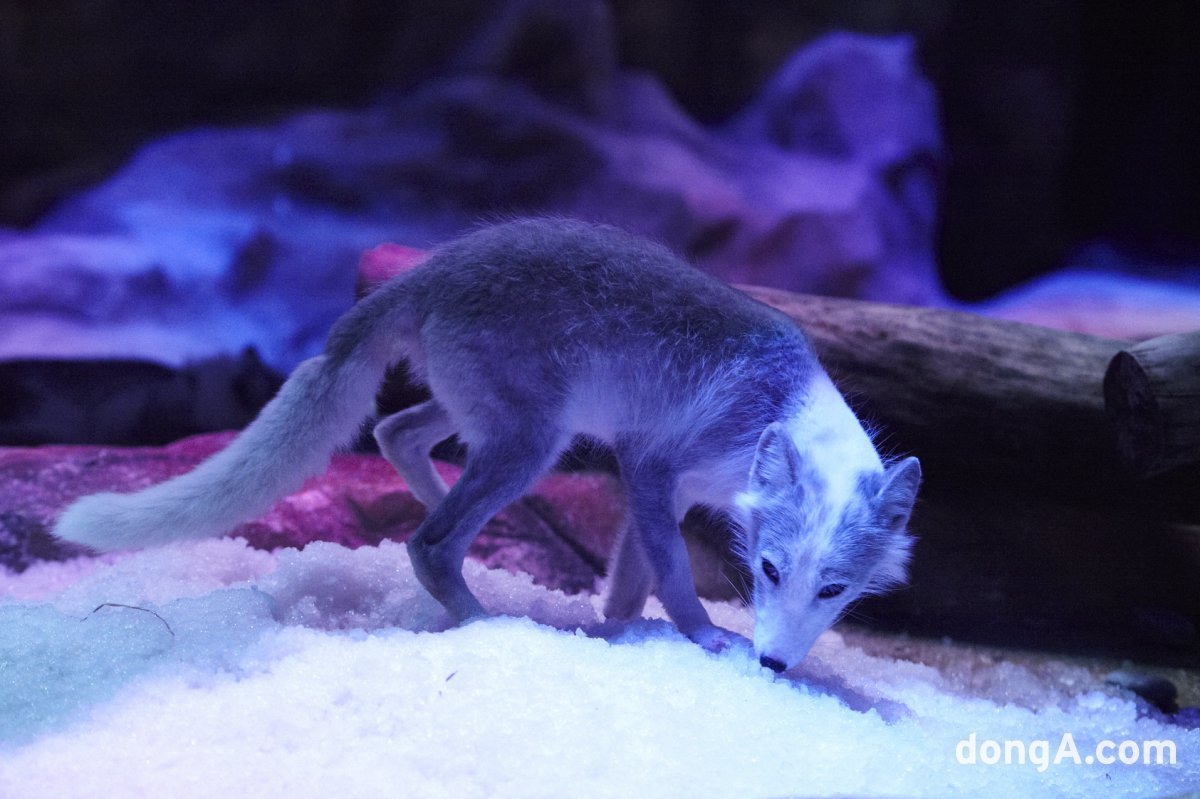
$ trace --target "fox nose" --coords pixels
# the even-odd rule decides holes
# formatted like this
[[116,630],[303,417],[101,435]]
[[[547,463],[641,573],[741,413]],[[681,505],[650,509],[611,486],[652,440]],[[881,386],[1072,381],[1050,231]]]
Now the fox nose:
[[760,662],[761,666],[768,668],[777,673],[781,673],[787,669],[786,664],[779,660],[763,654],[760,658]]

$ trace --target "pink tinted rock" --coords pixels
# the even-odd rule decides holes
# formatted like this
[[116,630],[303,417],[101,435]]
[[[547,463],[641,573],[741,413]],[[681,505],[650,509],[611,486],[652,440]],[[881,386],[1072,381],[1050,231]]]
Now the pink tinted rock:
[[624,523],[625,501],[619,480],[605,472],[583,472],[567,474],[552,473],[541,480],[522,501],[536,510],[540,517],[566,540],[583,560],[593,565],[597,572],[602,572]]
[[384,243],[363,252],[359,260],[356,287],[356,296],[360,297],[364,296],[392,277],[414,268],[429,257],[428,251],[393,243]]
[[360,298],[370,293],[391,278],[406,272],[428,259],[429,251],[388,242],[379,245],[363,253],[360,259],[357,277],[357,296]]
[[[133,491],[187,471],[228,443],[232,432],[188,438],[162,448],[124,448],[63,446],[0,449],[0,550],[0,565],[19,571],[37,560],[65,559],[81,552],[54,540],[48,532],[58,514],[74,498],[101,491]],[[555,475],[540,482],[529,497],[510,505],[486,525],[468,554],[486,565],[530,573],[539,584],[569,592],[591,590],[620,524],[622,503],[617,481],[609,475]],[[410,495],[401,479],[384,459],[374,455],[336,454],[327,472],[306,482],[300,490],[278,501],[266,514],[231,531],[257,548],[301,547],[314,540],[332,541],[353,548],[377,544],[385,538],[403,540],[413,533],[425,515],[425,508]],[[439,470],[451,485],[461,472],[456,466],[438,463]]]
[[228,437],[217,434],[190,438],[164,448],[119,448],[88,446],[47,446],[32,448],[0,448],[0,531],[0,565],[19,571],[39,560],[57,560],[79,554],[80,550],[56,541],[48,533],[53,521],[67,504],[81,496],[104,491],[130,491],[142,488],[188,470],[205,457],[220,449]]

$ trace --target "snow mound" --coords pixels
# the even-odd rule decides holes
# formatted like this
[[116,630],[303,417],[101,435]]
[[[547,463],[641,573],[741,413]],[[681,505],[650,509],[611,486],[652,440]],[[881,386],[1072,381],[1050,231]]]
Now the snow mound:
[[[449,630],[440,607],[418,586],[403,546],[391,543],[351,550],[326,542],[268,554],[227,538],[83,561],[40,564],[17,576],[0,571],[0,796],[10,799],[41,797],[195,797],[559,796],[1138,796],[1170,794],[1200,783],[1200,733],[1140,717],[1134,704],[1097,691],[1069,692],[1041,685],[1036,708],[1008,701],[1010,689],[1028,696],[1032,673],[1007,663],[981,696],[978,680],[908,662],[870,656],[829,632],[797,673],[776,677],[741,650],[713,656],[691,645],[658,615],[625,626],[601,623],[598,597],[565,595],[536,586],[526,577],[467,563],[468,582],[496,617]],[[711,605],[715,621],[746,633],[753,623],[746,610],[732,605]],[[1154,756],[1155,741],[1171,743],[1175,764],[1124,764],[1135,747]]]

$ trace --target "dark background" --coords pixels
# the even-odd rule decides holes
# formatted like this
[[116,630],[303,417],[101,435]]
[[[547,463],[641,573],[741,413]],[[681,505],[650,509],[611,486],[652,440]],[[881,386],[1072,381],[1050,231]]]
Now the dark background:
[[[977,299],[1062,265],[1087,241],[1107,239],[1134,261],[1166,267],[1200,264],[1200,7],[1192,0],[1132,2],[1009,0],[1001,3],[960,0],[816,0],[805,2],[686,0],[616,0],[611,4],[623,65],[657,72],[690,114],[707,123],[719,123],[741,107],[794,49],[831,28],[916,35],[922,62],[941,98],[946,150],[938,255],[947,289],[963,299]],[[177,0],[0,0],[0,226],[28,226],[63,196],[104,178],[147,138],[189,126],[267,121],[304,106],[358,106],[388,91],[402,91],[444,70],[499,4],[469,0],[409,3],[380,0],[250,0],[182,3]]]

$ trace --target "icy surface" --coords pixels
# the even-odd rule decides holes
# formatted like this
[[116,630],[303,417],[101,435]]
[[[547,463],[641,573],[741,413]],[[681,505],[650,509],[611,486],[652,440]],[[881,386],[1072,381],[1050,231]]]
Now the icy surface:
[[[468,581],[497,617],[446,631],[441,610],[416,582],[403,547],[390,543],[353,550],[318,541],[305,549],[263,553],[231,538],[91,560],[36,565],[20,575],[0,574],[0,796],[10,799],[41,797],[115,797],[636,796],[1159,796],[1200,784],[1200,733],[1138,717],[1134,704],[1098,692],[1037,686],[1029,671],[1004,663],[986,683],[908,662],[868,656],[829,632],[797,673],[777,678],[741,651],[714,657],[689,644],[663,621],[650,619],[622,628],[600,624],[596,597],[570,597],[535,586],[525,577],[468,564]],[[1085,759],[1100,740],[1174,741],[1177,765],[981,764],[983,740],[1048,741],[1052,759],[1067,732]],[[716,621],[747,632],[752,620],[740,607],[711,606]],[[959,764],[958,757],[974,732],[977,764]]]

